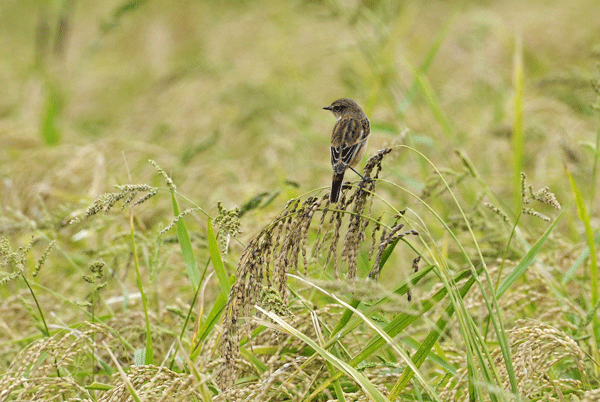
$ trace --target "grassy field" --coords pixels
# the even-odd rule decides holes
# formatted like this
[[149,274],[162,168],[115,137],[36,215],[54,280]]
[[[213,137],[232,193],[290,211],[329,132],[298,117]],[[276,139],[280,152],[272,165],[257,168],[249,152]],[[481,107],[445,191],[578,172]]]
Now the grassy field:
[[[598,1],[309,1],[124,1],[64,2],[4,1],[0,13],[0,401],[188,401],[192,400],[323,401],[596,401],[600,399],[600,291],[596,244],[600,240],[597,193],[600,138],[600,34]],[[327,202],[331,173],[329,146],[334,117],[322,108],[341,96],[355,99],[371,119],[372,133],[361,171],[374,180],[364,183],[350,171],[345,178],[351,182],[337,206]]]

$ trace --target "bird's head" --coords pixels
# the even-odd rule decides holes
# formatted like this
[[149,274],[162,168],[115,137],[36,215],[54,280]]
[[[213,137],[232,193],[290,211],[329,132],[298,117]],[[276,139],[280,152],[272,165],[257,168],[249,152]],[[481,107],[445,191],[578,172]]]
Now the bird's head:
[[339,119],[341,117],[348,114],[363,114],[362,110],[354,100],[346,98],[342,98],[335,101],[329,106],[324,107],[323,109],[332,111],[335,117]]

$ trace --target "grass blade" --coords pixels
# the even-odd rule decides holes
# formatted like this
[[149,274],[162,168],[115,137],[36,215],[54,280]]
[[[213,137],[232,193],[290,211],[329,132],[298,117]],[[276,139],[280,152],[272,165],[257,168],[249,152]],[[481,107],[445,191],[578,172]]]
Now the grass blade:
[[259,306],[255,306],[256,309],[280,325],[283,329],[301,340],[312,348],[322,357],[328,362],[356,381],[371,400],[378,402],[388,402],[388,399],[384,397],[370,381],[361,373],[349,364],[343,361],[325,349],[320,346],[312,339],[294,328],[277,315],[269,311],[264,310]]
[[436,38],[432,46],[430,47],[426,57],[422,64],[418,68],[414,80],[408,92],[400,104],[397,109],[399,113],[404,113],[412,103],[420,86],[419,79],[420,76],[426,73],[432,63],[440,48],[443,41],[447,35],[454,20],[454,14],[447,22]]
[[135,228],[133,220],[133,212],[130,207],[129,214],[129,218],[131,241],[132,254],[134,259],[134,264],[136,272],[136,282],[141,295],[142,305],[144,311],[146,331],[146,344],[143,356],[145,365],[154,364],[154,354],[151,329],[150,320],[148,310],[149,310],[147,298],[146,298],[143,286],[142,277],[140,269],[139,259],[136,246],[135,235]]
[[[447,288],[444,287],[434,294],[431,299],[423,301],[417,311],[413,314],[402,313],[397,316],[382,329],[389,337],[393,337],[397,335],[419,318],[447,295]],[[356,366],[378,350],[386,343],[385,339],[376,334],[368,343],[366,347],[357,355],[348,362],[351,366]],[[325,381],[309,396],[308,400],[317,396],[334,381],[340,378],[344,373],[338,372]],[[457,282],[472,274],[470,270],[465,270],[456,275],[455,280]],[[463,286],[460,291],[466,293],[474,283],[474,278],[470,278]],[[349,325],[339,337],[342,337],[363,321],[357,319],[357,325]],[[332,342],[338,339],[329,342],[324,346],[327,347]],[[295,277],[293,274],[289,276]]]
[[[198,267],[196,263],[190,238],[187,228],[183,219],[179,219],[176,224],[178,238],[187,272],[194,291],[197,290],[200,283],[200,276]],[[176,217],[180,215],[180,211],[178,203],[175,196],[175,192],[171,191],[173,210]]]
[[[521,172],[523,172],[524,148],[523,117],[524,70],[522,58],[522,40],[520,36],[517,36],[516,40],[514,58],[514,70],[513,75],[514,84],[513,117],[512,138],[513,178],[513,184],[515,189],[520,189],[521,177]],[[521,194],[519,190],[515,190],[514,202],[516,212],[521,209]]]
[[41,136],[47,145],[55,145],[59,143],[60,139],[60,133],[56,125],[56,119],[60,111],[62,100],[59,92],[51,86],[49,87],[41,122],[40,131]]
[[[433,265],[429,265],[410,276],[407,280],[396,286],[392,291],[394,293],[398,295],[405,295],[411,287],[415,285],[429,273],[434,267]],[[357,327],[360,324],[361,320],[356,319],[347,329],[346,327],[353,314],[352,309],[346,309],[331,334],[330,339],[333,339],[341,330],[345,328],[345,334]],[[365,310],[364,314],[370,315],[372,312],[377,311],[380,305],[389,302],[389,297],[384,297],[377,301],[369,308]],[[353,300],[349,303],[354,309],[358,306],[360,302],[359,300]]]
[[[202,323],[198,331],[198,334],[194,337],[195,341],[194,349],[193,349],[191,357],[192,361],[194,361],[201,349],[198,346],[202,344],[203,340],[210,334],[215,325],[219,322],[221,315],[225,308],[228,298],[227,294],[220,293],[215,302],[211,310],[204,321]],[[236,278],[233,274],[229,280],[230,286],[236,282]]]
[[[444,314],[437,321],[433,330],[431,330],[411,360],[418,369],[429,355],[431,350],[443,332],[450,318],[454,313],[455,309],[453,304],[450,304],[446,309]],[[392,400],[398,397],[399,393],[407,386],[414,374],[412,370],[406,368],[390,392],[389,397]],[[460,297],[464,297],[469,289],[475,281],[475,277],[471,277],[467,283],[459,290]]]
[[230,291],[230,285],[220,253],[219,248],[216,237],[214,231],[211,218],[209,216],[207,224],[207,235],[208,245],[212,263],[218,277],[221,289],[222,294],[229,295]]
[[[573,277],[575,273],[581,266],[590,255],[590,248],[591,247],[587,246],[576,259],[571,266],[564,275],[561,284],[566,285]],[[593,240],[596,245],[600,240],[600,233],[597,233]]]
[[[360,300],[353,300],[349,303],[352,309],[347,309],[345,310],[340,319],[333,330],[330,336],[332,338],[348,323],[351,318],[353,314],[352,310],[357,308],[360,304]],[[379,266],[379,272],[380,272],[389,258],[399,240],[400,239],[396,239],[385,249],[382,255]]]
[[425,96],[425,99],[435,119],[441,127],[446,135],[450,138],[454,138],[454,131],[451,122],[443,110],[439,102],[434,89],[425,75],[417,72],[416,77],[418,87]]
[[[590,283],[591,299],[590,301],[591,309],[598,309],[599,290],[598,271],[595,242],[590,220],[585,203],[576,183],[565,164],[565,170],[573,193],[575,197],[576,205],[579,218],[584,225],[587,244],[590,251]],[[597,361],[600,355],[598,348],[598,342],[600,342],[600,321],[596,312],[591,311],[590,314],[592,317],[592,324],[593,334],[596,342],[591,342],[593,350],[594,356]]]
[[546,231],[531,248],[519,263],[500,285],[496,292],[496,298],[500,298],[516,281],[520,277],[524,274],[527,269],[534,261],[536,256],[562,216],[565,210],[564,208],[554,221],[548,228]]

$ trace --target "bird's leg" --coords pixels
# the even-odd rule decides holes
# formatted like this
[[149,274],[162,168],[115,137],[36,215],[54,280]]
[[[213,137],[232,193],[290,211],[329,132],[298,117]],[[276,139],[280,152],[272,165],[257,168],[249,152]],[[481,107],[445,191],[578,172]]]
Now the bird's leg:
[[363,181],[367,181],[367,179],[365,177],[352,167],[348,167],[358,175],[360,176]]
[[361,189],[366,183],[372,182],[373,179],[370,177],[365,177],[352,167],[348,167],[354,172],[361,177],[362,181],[360,185]]
[[348,167],[358,175],[360,176],[363,182],[368,182],[374,180],[370,177],[365,177],[360,173],[352,167]]

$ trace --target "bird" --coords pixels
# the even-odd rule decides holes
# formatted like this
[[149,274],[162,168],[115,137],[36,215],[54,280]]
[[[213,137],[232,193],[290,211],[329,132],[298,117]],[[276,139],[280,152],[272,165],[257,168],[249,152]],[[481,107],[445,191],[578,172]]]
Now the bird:
[[370,132],[370,124],[366,115],[360,107],[354,100],[346,98],[341,98],[336,100],[330,105],[323,108],[332,112],[337,120],[332,132],[331,143],[331,163],[333,170],[332,184],[329,199],[331,203],[337,203],[341,190],[345,171],[349,168],[359,175],[363,180],[367,180],[360,174],[354,168],[360,161],[365,153]]

